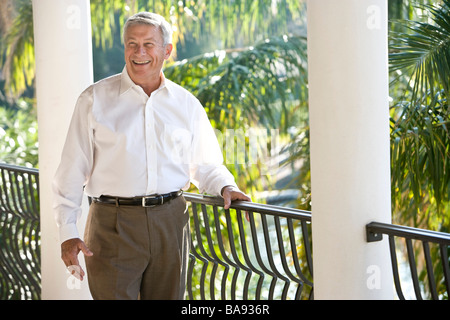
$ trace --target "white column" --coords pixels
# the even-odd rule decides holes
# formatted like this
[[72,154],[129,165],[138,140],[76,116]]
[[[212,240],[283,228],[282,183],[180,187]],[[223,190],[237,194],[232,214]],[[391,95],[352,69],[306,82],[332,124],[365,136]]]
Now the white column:
[[[53,215],[51,186],[53,177],[57,168],[73,109],[79,94],[93,81],[90,11],[89,0],[33,0],[33,12],[36,67],[36,85],[39,137],[40,202],[41,220],[41,257],[42,299],[90,299],[90,295],[86,281],[80,282],[68,273],[60,257],[60,246],[58,232]],[[80,231],[84,229],[84,219],[79,225]]]
[[308,30],[308,50],[312,193],[312,222],[314,281],[314,299],[393,299],[392,274],[386,238],[381,242],[366,243],[365,225],[372,221],[391,223],[390,188],[390,164],[388,96],[387,27],[387,0],[307,0]]

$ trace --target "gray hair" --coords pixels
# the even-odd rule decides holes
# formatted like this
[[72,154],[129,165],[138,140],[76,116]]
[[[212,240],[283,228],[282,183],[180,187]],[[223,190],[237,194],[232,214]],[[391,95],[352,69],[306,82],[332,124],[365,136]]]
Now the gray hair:
[[124,26],[123,33],[124,37],[125,37],[128,27],[133,25],[142,24],[154,26],[159,28],[161,32],[164,43],[164,45],[172,43],[172,36],[173,32],[171,26],[161,15],[149,12],[140,12],[128,18]]

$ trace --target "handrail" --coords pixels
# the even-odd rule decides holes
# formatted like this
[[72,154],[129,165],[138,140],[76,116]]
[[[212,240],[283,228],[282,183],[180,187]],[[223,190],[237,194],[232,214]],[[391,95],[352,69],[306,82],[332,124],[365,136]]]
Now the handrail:
[[[252,202],[244,201],[233,201],[230,208],[243,211],[250,211],[257,212],[270,215],[277,216],[287,217],[295,219],[299,219],[311,222],[311,212],[303,210],[273,205],[256,203]],[[224,203],[223,198],[219,197],[209,196],[209,195],[184,192],[184,196],[187,201],[204,204],[223,207]]]
[[[394,281],[395,286],[398,297],[402,300],[406,299],[404,291],[402,288],[402,282],[399,269],[399,254],[402,259],[402,250],[397,249],[400,247],[406,248],[405,260],[409,267],[413,289],[416,299],[420,300],[423,299],[424,291],[428,292],[433,300],[447,299],[450,292],[450,263],[448,253],[450,249],[450,234],[404,226],[376,222],[372,222],[366,225],[367,242],[381,241],[383,234],[389,235],[389,244]],[[422,266],[417,260],[417,256],[422,256],[425,261],[425,266]],[[433,256],[440,256],[437,264],[433,265]],[[427,282],[419,280],[425,278],[425,275],[428,280]],[[428,286],[425,291],[424,285]]]
[[450,245],[450,234],[448,233],[434,231],[392,224],[389,224],[377,222],[370,222],[366,227],[368,239],[368,242],[371,242],[381,240],[382,234],[386,234],[396,236],[437,243],[446,245]]

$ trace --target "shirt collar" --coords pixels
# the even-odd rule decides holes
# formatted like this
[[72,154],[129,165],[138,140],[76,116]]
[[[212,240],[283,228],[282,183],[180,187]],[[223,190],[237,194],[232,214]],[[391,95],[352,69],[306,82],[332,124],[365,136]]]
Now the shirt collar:
[[170,80],[166,78],[163,72],[162,71],[162,76],[160,88],[161,89],[165,88],[168,92],[170,94],[174,94],[174,83],[170,81]]
[[[129,75],[127,71],[126,65],[125,65],[122,71],[121,78],[120,90],[119,94],[121,95],[126,92],[130,89],[136,86],[137,86],[132,80]],[[165,88],[167,89],[169,93],[171,93],[171,89],[172,83],[165,77],[164,73],[162,73],[161,78],[161,82],[160,86],[158,90],[164,89]]]
[[121,78],[120,90],[119,94],[121,95],[126,92],[130,89],[136,85],[134,83],[129,76],[125,65],[122,71]]

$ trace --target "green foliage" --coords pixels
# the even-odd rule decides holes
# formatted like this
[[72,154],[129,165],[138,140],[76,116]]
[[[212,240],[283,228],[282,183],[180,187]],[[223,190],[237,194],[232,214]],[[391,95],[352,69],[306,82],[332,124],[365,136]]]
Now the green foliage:
[[[201,39],[206,39],[212,42],[213,48],[222,47],[239,47],[243,45],[248,45],[271,35],[284,33],[288,30],[290,22],[300,17],[304,5],[303,1],[291,0],[281,0],[275,2],[271,0],[242,0],[238,1],[210,0],[176,1],[170,0],[132,0],[128,1],[118,0],[107,1],[91,0],[91,8],[93,24],[93,33],[96,43],[106,45],[111,44],[112,35],[114,30],[117,26],[121,27],[128,16],[140,11],[152,11],[160,14],[170,21],[174,29],[174,43],[182,43],[187,39],[193,39],[197,41]],[[115,13],[119,14],[119,25],[116,24]]]
[[207,110],[210,117],[217,122],[216,128],[222,129],[225,124],[230,128],[259,124],[269,128],[282,128],[284,132],[291,125],[295,124],[292,118],[288,118],[290,108],[294,105],[301,104],[306,107],[307,96],[306,83],[307,74],[306,65],[306,38],[282,36],[268,39],[248,48],[236,50],[223,50],[217,51],[172,64],[165,69],[166,76],[186,87],[196,95]]
[[23,100],[19,100],[16,105],[16,109],[7,108],[0,105],[0,141],[3,141],[0,145],[0,162],[35,168],[38,166],[38,144],[37,121],[35,111],[30,101]]
[[392,166],[392,179],[394,204],[408,216],[414,219],[414,226],[422,225],[428,221],[428,227],[437,228],[444,222],[448,225],[448,210],[446,206],[449,201],[450,183],[450,135],[448,130],[449,120],[449,110],[444,91],[442,90],[433,96],[427,95],[414,102],[406,102],[396,105],[395,111],[399,114],[392,121],[392,132],[391,136],[392,144],[392,162],[396,164]]
[[[401,20],[394,23],[390,38],[391,44],[390,64],[392,75],[391,94],[393,101],[391,112],[391,168],[393,219],[394,223],[450,233],[450,104],[448,99],[450,94],[450,0],[444,0],[438,5],[418,5],[417,9],[423,13],[423,17],[415,21]],[[439,261],[439,248],[431,247],[431,253],[434,275],[437,280],[437,291],[441,298],[448,299],[445,285],[442,265]],[[421,284],[425,289],[428,285],[425,266],[418,266],[422,268],[419,274]],[[415,246],[416,261],[423,261],[423,246]]]
[[[167,77],[187,88],[198,98],[205,108],[215,129],[225,135],[228,129],[244,131],[246,150],[250,148],[249,132],[253,129],[262,128],[269,130],[267,145],[276,148],[272,145],[270,129],[276,129],[282,139],[286,140],[289,127],[299,126],[300,116],[294,116],[301,108],[307,113],[307,95],[306,80],[307,76],[306,61],[306,38],[282,36],[267,39],[258,43],[254,46],[237,50],[220,50],[171,64],[165,68],[164,72]],[[267,169],[263,159],[255,165],[249,165],[248,155],[244,155],[244,160],[227,163],[239,181],[239,185],[246,190],[260,191],[273,185],[271,176],[263,173]]]
[[414,21],[406,21],[404,30],[398,31],[400,27],[392,33],[392,41],[390,58],[391,70],[394,80],[392,87],[399,92],[395,93],[393,106],[391,110],[392,184],[394,219],[401,223],[431,229],[447,229],[450,224],[449,217],[450,171],[450,136],[449,132],[450,112],[448,99],[450,80],[450,0],[444,0],[442,6],[420,5],[427,18],[426,22]]
[[20,0],[18,6],[18,14],[6,37],[0,43],[0,67],[5,78],[5,91],[6,95],[17,98],[29,87],[32,85],[35,75],[34,41],[32,8],[31,1],[27,0]]
[[425,11],[425,15],[430,20],[425,22],[417,21],[401,21],[404,30],[391,32],[391,37],[392,41],[390,58],[391,70],[393,72],[400,71],[409,77],[408,84],[410,87],[412,101],[419,99],[421,94],[435,94],[436,87],[442,87],[448,97],[450,90],[450,0],[444,0],[441,6],[426,5],[420,6],[420,9]]

